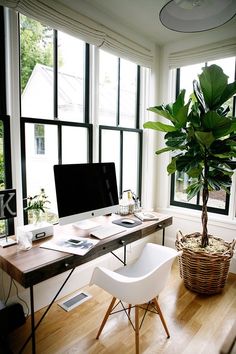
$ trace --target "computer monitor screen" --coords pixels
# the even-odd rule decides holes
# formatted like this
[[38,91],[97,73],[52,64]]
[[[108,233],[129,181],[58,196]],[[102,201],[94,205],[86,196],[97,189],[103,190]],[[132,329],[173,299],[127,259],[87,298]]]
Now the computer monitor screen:
[[59,219],[59,223],[62,225],[69,223],[75,223],[78,221],[87,219],[98,216],[116,212],[118,208],[118,198],[115,165],[112,161],[108,163],[96,163],[74,164],[69,164],[55,165],[54,170],[55,184]]

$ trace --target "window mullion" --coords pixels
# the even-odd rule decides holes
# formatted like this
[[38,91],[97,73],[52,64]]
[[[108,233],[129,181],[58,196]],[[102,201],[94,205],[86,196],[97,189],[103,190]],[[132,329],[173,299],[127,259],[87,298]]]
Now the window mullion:
[[85,48],[85,80],[84,84],[85,86],[84,90],[85,94],[84,99],[84,119],[85,123],[89,123],[89,117],[90,113],[89,109],[90,101],[89,99],[90,95],[90,47],[88,43],[86,43]]
[[54,111],[53,113],[54,119],[58,119],[58,34],[57,36],[58,32],[55,30],[53,30],[53,56],[54,60],[53,71],[53,107]]
[[117,120],[116,125],[119,126],[120,124],[120,58],[118,58],[118,80],[117,95]]
[[123,188],[123,130],[121,130],[120,133],[120,191],[122,194]]
[[136,128],[139,129],[140,125],[140,66],[137,66],[137,85],[136,102]]

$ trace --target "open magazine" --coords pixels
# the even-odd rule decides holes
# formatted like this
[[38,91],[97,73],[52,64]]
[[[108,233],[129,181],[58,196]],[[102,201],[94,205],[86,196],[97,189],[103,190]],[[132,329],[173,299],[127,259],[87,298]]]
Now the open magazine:
[[40,245],[41,248],[45,248],[74,254],[83,256],[99,242],[99,240],[90,239],[90,238],[81,237],[73,236],[74,237],[61,238],[57,238],[53,237],[51,240],[44,243]]

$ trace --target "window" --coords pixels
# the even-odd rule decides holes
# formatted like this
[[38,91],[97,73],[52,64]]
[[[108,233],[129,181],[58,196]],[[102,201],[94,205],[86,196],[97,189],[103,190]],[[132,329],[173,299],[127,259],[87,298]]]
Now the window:
[[121,194],[123,190],[131,189],[139,198],[141,195],[141,180],[142,158],[142,131],[139,127],[139,119],[140,114],[139,110],[140,94],[140,67],[135,64],[123,59],[117,57],[99,49],[99,145],[99,155],[100,161],[107,162],[115,160],[119,193]]
[[[235,68],[236,68],[236,57],[227,58],[213,61],[206,63],[202,63],[179,68],[177,71],[176,91],[177,96],[181,89],[186,88],[186,94],[185,98],[186,100],[193,91],[191,84],[194,79],[201,73],[201,68],[206,65],[216,64],[222,67],[223,70],[228,77],[228,81],[229,83],[234,81],[236,76]],[[190,183],[195,182],[185,174],[176,172],[171,178],[171,193],[170,204],[172,205],[189,208],[197,209],[201,209],[202,201],[201,193],[189,201],[187,201],[187,196],[186,189]],[[228,214],[229,208],[229,195],[225,191],[219,190],[221,191],[213,191],[209,193],[208,209],[209,211],[222,214]],[[231,114],[235,114],[236,101],[236,97],[232,97],[227,103],[230,108]]]
[[[21,96],[21,125],[23,185],[23,197],[38,194],[43,187],[50,201],[50,209],[48,213],[48,221],[57,221],[57,209],[53,171],[53,165],[63,163],[73,163],[88,162],[92,160],[92,128],[88,122],[89,112],[89,95],[85,98],[85,92],[88,92],[89,84],[89,69],[85,65],[89,57],[89,45],[73,37],[43,25],[39,22],[20,14],[19,18],[20,38],[20,68]],[[27,222],[27,214],[24,221]]]
[[[129,61],[110,54],[91,46],[76,38],[50,28],[20,14],[19,18],[20,40],[21,121],[21,129],[23,184],[23,197],[38,194],[43,187],[50,201],[49,221],[57,221],[57,213],[53,171],[53,165],[64,163],[83,163],[95,161],[92,154],[94,151],[98,160],[103,162],[114,161],[116,166],[119,193],[126,189],[131,189],[137,196],[141,197],[142,145],[142,129],[140,129],[140,102],[141,98],[140,87],[142,68]],[[90,62],[90,54],[92,50],[99,54],[94,56],[94,62]],[[94,77],[90,77],[90,67],[93,68]],[[96,108],[90,111],[89,107]],[[100,60],[98,66],[96,60]],[[24,221],[27,222],[27,214]],[[89,82],[93,83],[90,88]]]

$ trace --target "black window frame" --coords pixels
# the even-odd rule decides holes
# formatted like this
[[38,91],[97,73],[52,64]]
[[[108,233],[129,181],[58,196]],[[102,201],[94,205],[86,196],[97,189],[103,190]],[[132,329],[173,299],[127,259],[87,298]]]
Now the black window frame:
[[123,132],[133,132],[137,133],[139,137],[138,152],[138,170],[137,174],[138,186],[137,195],[141,201],[142,189],[142,163],[143,141],[143,131],[140,127],[140,99],[141,89],[140,91],[141,83],[141,69],[140,65],[137,65],[137,82],[136,101],[135,124],[135,128],[123,127],[120,126],[120,60],[121,60],[118,56],[118,68],[117,66],[118,74],[117,97],[116,125],[117,126],[99,125],[99,162],[102,162],[102,130],[113,131],[120,131],[120,162],[121,162],[119,179],[120,183],[118,189],[121,195],[123,188],[123,157],[124,153],[123,148]]

